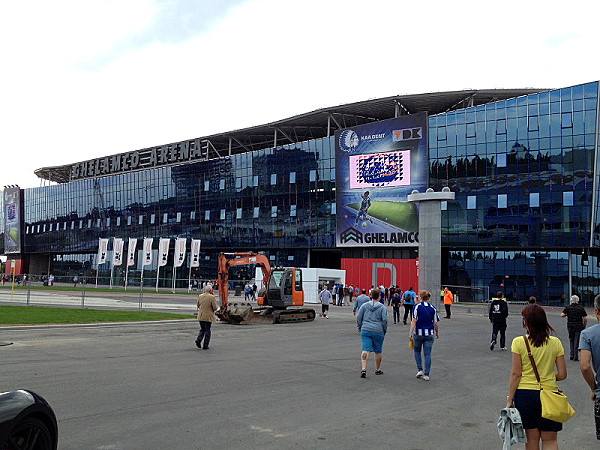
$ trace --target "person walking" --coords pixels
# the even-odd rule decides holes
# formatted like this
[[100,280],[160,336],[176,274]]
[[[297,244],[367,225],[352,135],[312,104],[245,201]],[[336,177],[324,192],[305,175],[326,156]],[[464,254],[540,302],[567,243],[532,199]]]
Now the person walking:
[[415,303],[416,294],[413,290],[412,285],[408,290],[404,292],[402,297],[403,301],[404,308],[405,310],[403,320],[403,324],[406,325],[407,323],[407,318],[409,314],[412,321],[413,317],[413,310]]
[[208,285],[203,288],[203,293],[199,295],[197,303],[198,315],[197,315],[200,326],[200,330],[195,343],[197,347],[208,351],[211,338],[211,327],[213,322],[216,322],[216,318],[215,311],[218,309],[215,296],[212,293],[212,285]]
[[493,351],[497,341],[497,336],[500,332],[500,346],[502,351],[506,351],[506,338],[505,334],[507,326],[506,318],[508,317],[509,311],[507,302],[504,298],[504,293],[501,291],[497,291],[497,297],[490,302],[489,315],[488,313],[489,319],[493,326],[492,329],[492,334],[490,346],[490,350]]
[[[409,339],[413,341],[414,347],[414,355],[418,371],[415,376],[425,381],[430,381],[431,355],[434,340],[439,338],[439,329],[438,324],[440,320],[439,316],[435,307],[429,302],[431,295],[428,291],[422,290],[416,300],[417,303],[414,308],[413,318],[410,325]],[[423,368],[423,357],[424,355],[425,364]]]
[[391,303],[393,312],[393,316],[394,324],[399,323],[400,323],[400,308],[401,300],[400,295],[396,292],[395,291],[391,299]]
[[351,301],[351,296],[349,287],[346,285],[343,287],[344,303],[347,306],[349,306]]
[[344,305],[343,304],[343,287],[342,285],[338,283],[336,286],[337,301],[337,305],[340,306]]
[[[538,305],[529,305],[524,308],[522,312],[524,327],[527,331],[526,336],[519,336],[513,339],[511,347],[512,355],[512,365],[506,404],[506,408],[517,408],[520,414],[527,438],[526,450],[539,449],[540,439],[544,449],[558,449],[557,432],[562,430],[562,423],[557,422],[546,419],[541,416],[541,407],[540,392],[541,388],[550,390],[554,392],[558,391],[557,381],[567,379],[567,371],[562,343],[557,337],[549,335],[554,330],[548,322],[544,309]],[[533,367],[532,358],[535,363],[539,377],[539,383]]]
[[452,305],[454,301],[454,297],[452,292],[446,287],[444,287],[444,306],[446,311],[446,315],[445,318],[450,319],[451,317],[451,305]]
[[367,290],[363,289],[361,295],[358,296],[355,302],[353,309],[354,316],[356,316],[359,310],[362,305],[370,300],[370,297],[366,295],[366,291]]
[[387,308],[380,301],[380,289],[373,289],[371,293],[371,299],[360,307],[357,317],[357,326],[360,332],[362,344],[361,361],[361,378],[366,378],[368,358],[372,351],[375,355],[375,375],[383,375],[381,367],[384,338],[387,331],[388,317]]
[[581,332],[587,327],[587,313],[584,307],[579,304],[580,298],[576,295],[572,295],[570,305],[566,306],[560,315],[562,317],[567,317],[567,327],[570,344],[570,360],[579,361],[578,352],[578,348]]
[[596,433],[597,440],[600,440],[600,295],[596,295],[594,299],[594,310],[596,319],[598,323],[582,331],[579,344],[580,358],[580,369],[584,379],[591,390],[591,398],[594,403],[594,409]]
[[320,301],[322,305],[322,312],[321,317],[323,317],[327,319],[329,319],[329,306],[331,302],[332,298],[332,294],[331,293],[328,289],[328,285],[325,285],[322,291],[320,292],[319,297]]

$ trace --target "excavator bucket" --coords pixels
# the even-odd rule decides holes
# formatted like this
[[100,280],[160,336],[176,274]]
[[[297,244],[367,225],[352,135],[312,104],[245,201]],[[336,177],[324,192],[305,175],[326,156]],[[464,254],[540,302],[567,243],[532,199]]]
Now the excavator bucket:
[[249,303],[245,303],[233,303],[229,304],[226,311],[218,310],[216,313],[217,317],[222,321],[225,321],[231,324],[239,324],[241,325],[249,323],[251,321],[254,314],[252,305]]

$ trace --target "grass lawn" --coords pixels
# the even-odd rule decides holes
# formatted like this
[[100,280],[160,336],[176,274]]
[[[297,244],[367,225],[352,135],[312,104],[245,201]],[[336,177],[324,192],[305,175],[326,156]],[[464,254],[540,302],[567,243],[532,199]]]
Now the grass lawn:
[[[55,291],[67,292],[71,291],[76,292],[80,292],[84,290],[88,293],[99,292],[116,293],[120,292],[135,293],[139,293],[140,291],[139,286],[129,286],[128,290],[117,286],[112,289],[108,288],[96,288],[93,284],[83,287],[63,286],[55,285],[50,287],[46,286],[32,284],[24,286],[15,284],[14,289],[17,290],[24,290]],[[168,288],[162,288],[158,293],[154,288],[146,287],[143,290],[144,295],[148,294],[163,295],[172,295],[174,293]],[[175,294],[198,295],[201,291],[195,291],[189,292],[186,290],[184,291],[180,289]],[[0,289],[12,289],[13,287],[11,283],[6,283],[4,286],[0,285]]]
[[145,321],[166,320],[189,319],[196,316],[189,314],[180,314],[144,311],[99,310],[89,309],[54,308],[46,307],[22,306],[10,306],[0,305],[0,326],[13,325],[67,324],[99,323],[106,322],[126,322]]

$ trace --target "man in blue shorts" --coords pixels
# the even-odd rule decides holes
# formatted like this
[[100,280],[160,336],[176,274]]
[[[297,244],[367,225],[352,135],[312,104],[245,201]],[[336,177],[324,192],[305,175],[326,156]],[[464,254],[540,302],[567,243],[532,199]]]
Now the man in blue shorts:
[[596,431],[596,437],[600,441],[600,293],[594,300],[595,316],[599,323],[584,330],[581,333],[579,345],[580,355],[580,368],[584,378],[591,390],[591,398],[594,403],[594,407]]
[[361,378],[366,378],[367,366],[368,359],[371,352],[375,352],[376,375],[382,375],[383,371],[381,370],[383,343],[387,329],[388,317],[387,308],[379,301],[380,297],[380,293],[379,289],[373,289],[371,293],[371,300],[363,304],[358,311],[357,320],[357,325],[361,335],[362,346],[361,359]]

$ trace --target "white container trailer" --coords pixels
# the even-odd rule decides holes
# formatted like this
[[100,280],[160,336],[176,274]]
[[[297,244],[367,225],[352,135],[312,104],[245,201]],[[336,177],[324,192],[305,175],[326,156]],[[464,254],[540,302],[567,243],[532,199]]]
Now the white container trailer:
[[[324,285],[328,285],[329,290],[332,290],[335,284],[340,284],[345,285],[346,271],[344,270],[320,268],[301,268],[305,303],[319,303],[318,293],[323,289]],[[261,268],[257,267],[255,271],[255,282],[260,293],[263,286],[263,274]]]

